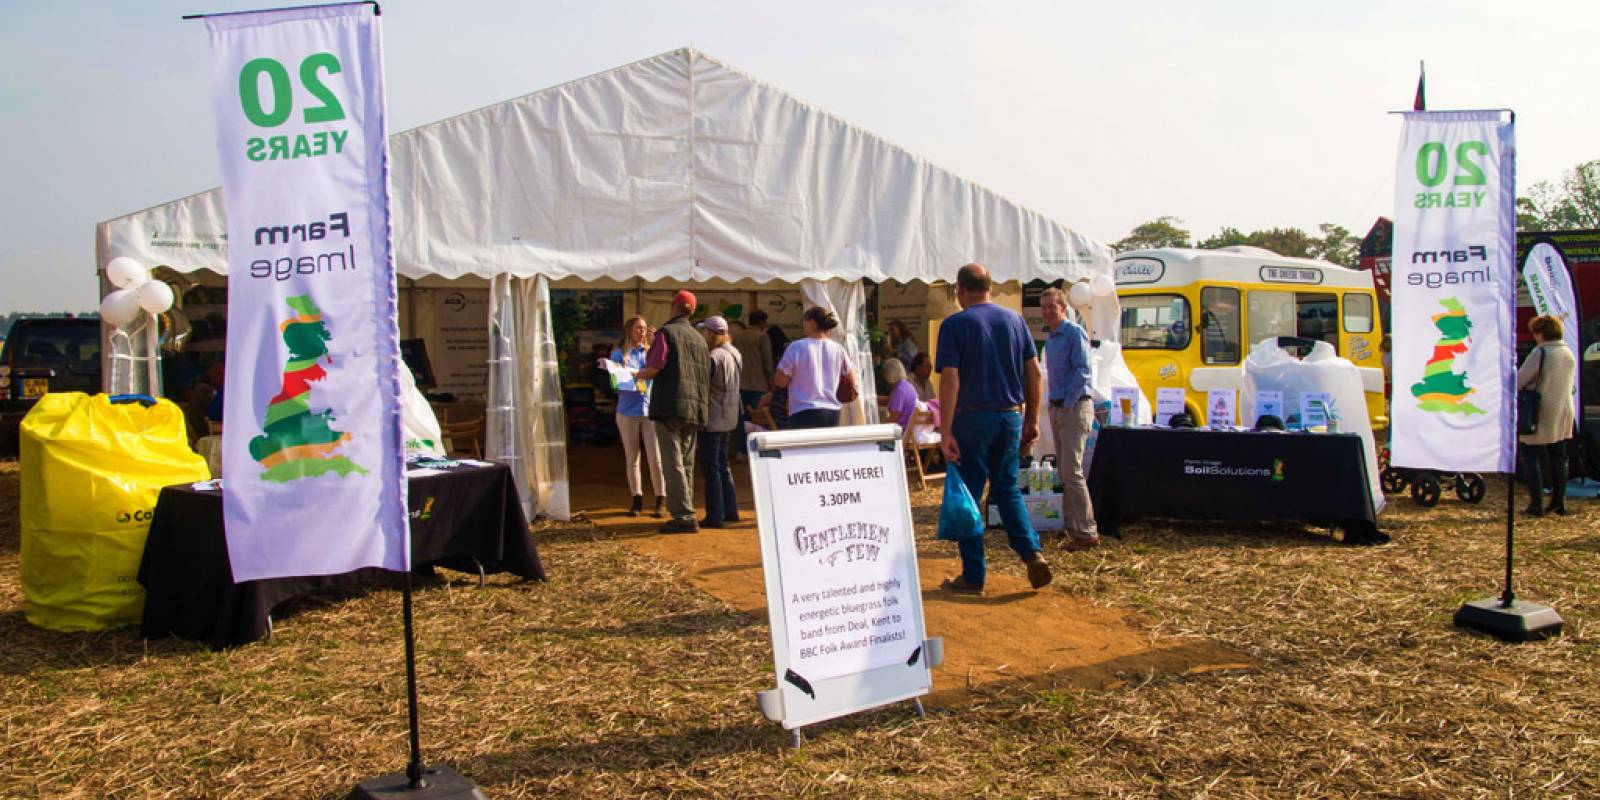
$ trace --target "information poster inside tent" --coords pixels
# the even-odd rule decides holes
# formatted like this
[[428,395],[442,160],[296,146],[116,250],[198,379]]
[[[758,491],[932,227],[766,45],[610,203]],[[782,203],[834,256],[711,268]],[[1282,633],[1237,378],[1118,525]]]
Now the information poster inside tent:
[[409,568],[398,379],[400,366],[395,277],[390,245],[381,46],[373,6],[352,4],[208,17],[212,48],[212,97],[230,242],[224,433],[224,512],[228,550],[235,580],[341,573],[362,567]]
[[458,400],[482,400],[487,392],[489,351],[488,322],[489,295],[487,290],[471,289],[434,290],[434,327],[438,350],[434,363],[438,391],[454,394]]
[[922,645],[910,593],[920,591],[914,580],[912,538],[903,528],[905,502],[900,475],[904,468],[895,451],[852,446],[786,449],[769,464],[773,522],[777,540],[789,668],[811,682],[867,671],[891,664],[903,664]]
[[1508,112],[1407,112],[1396,167],[1396,199],[1392,270],[1393,377],[1392,463],[1401,467],[1508,473],[1513,467],[1515,421],[1513,357],[1515,340],[1513,302],[1515,293],[1514,134]]

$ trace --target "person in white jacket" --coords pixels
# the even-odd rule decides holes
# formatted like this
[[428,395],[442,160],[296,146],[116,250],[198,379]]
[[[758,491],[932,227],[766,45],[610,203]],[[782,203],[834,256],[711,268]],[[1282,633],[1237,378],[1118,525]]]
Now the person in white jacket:
[[[1535,432],[1519,437],[1527,467],[1526,471],[1530,502],[1524,513],[1536,516],[1551,512],[1564,516],[1568,513],[1564,504],[1568,477],[1566,449],[1574,428],[1575,411],[1572,397],[1576,370],[1576,358],[1563,339],[1561,320],[1545,314],[1530,320],[1529,328],[1537,344],[1518,370],[1518,389],[1534,389],[1541,395]],[[1548,507],[1543,503],[1543,489],[1546,482],[1552,487],[1552,496]]]

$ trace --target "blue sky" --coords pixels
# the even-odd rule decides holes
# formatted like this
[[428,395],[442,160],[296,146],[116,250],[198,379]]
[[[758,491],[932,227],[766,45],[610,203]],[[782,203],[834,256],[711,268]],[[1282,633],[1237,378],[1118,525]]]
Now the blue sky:
[[[391,130],[400,130],[689,44],[1100,240],[1113,242],[1142,220],[1173,214],[1201,237],[1225,225],[1248,229],[1337,222],[1359,233],[1392,206],[1392,172],[1399,125],[1386,111],[1409,108],[1419,60],[1427,60],[1431,108],[1511,107],[1518,112],[1519,186],[1554,178],[1575,164],[1600,157],[1600,113],[1592,83],[1600,71],[1600,2],[1407,2],[1281,3],[875,2],[502,2],[391,0],[383,4]],[[215,186],[219,181],[207,99],[208,42],[202,23],[179,21],[181,14],[275,5],[215,0],[175,2],[0,1],[0,310],[90,309],[97,303],[92,236],[96,222]]]

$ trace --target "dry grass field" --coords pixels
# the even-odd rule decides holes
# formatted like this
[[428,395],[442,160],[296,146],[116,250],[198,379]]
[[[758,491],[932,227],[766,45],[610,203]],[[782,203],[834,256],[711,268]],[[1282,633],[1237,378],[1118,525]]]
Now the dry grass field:
[[[1156,523],[1126,526],[1126,538],[1085,554],[1055,554],[1056,590],[1091,605],[1120,610],[1151,637],[1200,636],[1249,656],[1255,668],[1179,676],[1130,669],[1102,688],[1085,688],[1068,680],[986,684],[919,720],[898,706],[820,726],[798,752],[754,708],[752,694],[772,683],[766,621],[733,609],[687,583],[678,567],[637,554],[592,524],[537,525],[536,539],[552,580],[540,585],[493,577],[487,590],[459,573],[423,581],[417,594],[424,743],[428,760],[452,763],[495,797],[1212,797],[1600,797],[1600,642],[1589,622],[1600,609],[1600,503],[1576,501],[1575,516],[1520,524],[1520,593],[1557,606],[1569,624],[1561,639],[1516,647],[1452,628],[1449,616],[1462,601],[1497,591],[1505,498],[1497,484],[1479,507],[1447,498],[1431,511],[1397,498],[1381,519],[1392,545],[1350,548],[1302,526]],[[178,640],[142,641],[135,630],[65,635],[32,627],[21,611],[17,464],[0,462],[0,798],[338,798],[361,778],[401,768],[405,760],[405,712],[398,594],[382,586],[317,595],[279,609],[273,639],[223,653]],[[931,521],[938,492],[914,495],[919,520]],[[997,569],[1017,570],[999,538],[991,536]],[[929,525],[918,526],[922,548],[943,552]]]

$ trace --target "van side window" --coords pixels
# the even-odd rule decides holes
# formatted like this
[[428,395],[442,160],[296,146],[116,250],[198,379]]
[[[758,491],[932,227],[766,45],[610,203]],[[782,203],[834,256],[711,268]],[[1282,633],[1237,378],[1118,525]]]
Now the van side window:
[[1270,338],[1297,335],[1294,293],[1283,291],[1251,290],[1248,295],[1247,336],[1251,345]]
[[1343,319],[1345,332],[1350,334],[1369,333],[1373,332],[1373,302],[1371,296],[1357,293],[1349,293],[1344,296],[1344,308]]
[[1202,361],[1206,364],[1237,364],[1240,360],[1241,347],[1240,314],[1240,290],[1221,286],[1202,288],[1200,299],[1201,309],[1199,327],[1202,345]]
[[1191,333],[1188,301],[1180,295],[1154,295],[1122,296],[1121,328],[1122,348],[1127,349],[1159,349],[1182,350],[1189,346]]
[[1298,337],[1328,342],[1338,352],[1339,326],[1337,295],[1330,293],[1310,293],[1303,292],[1295,294]]

